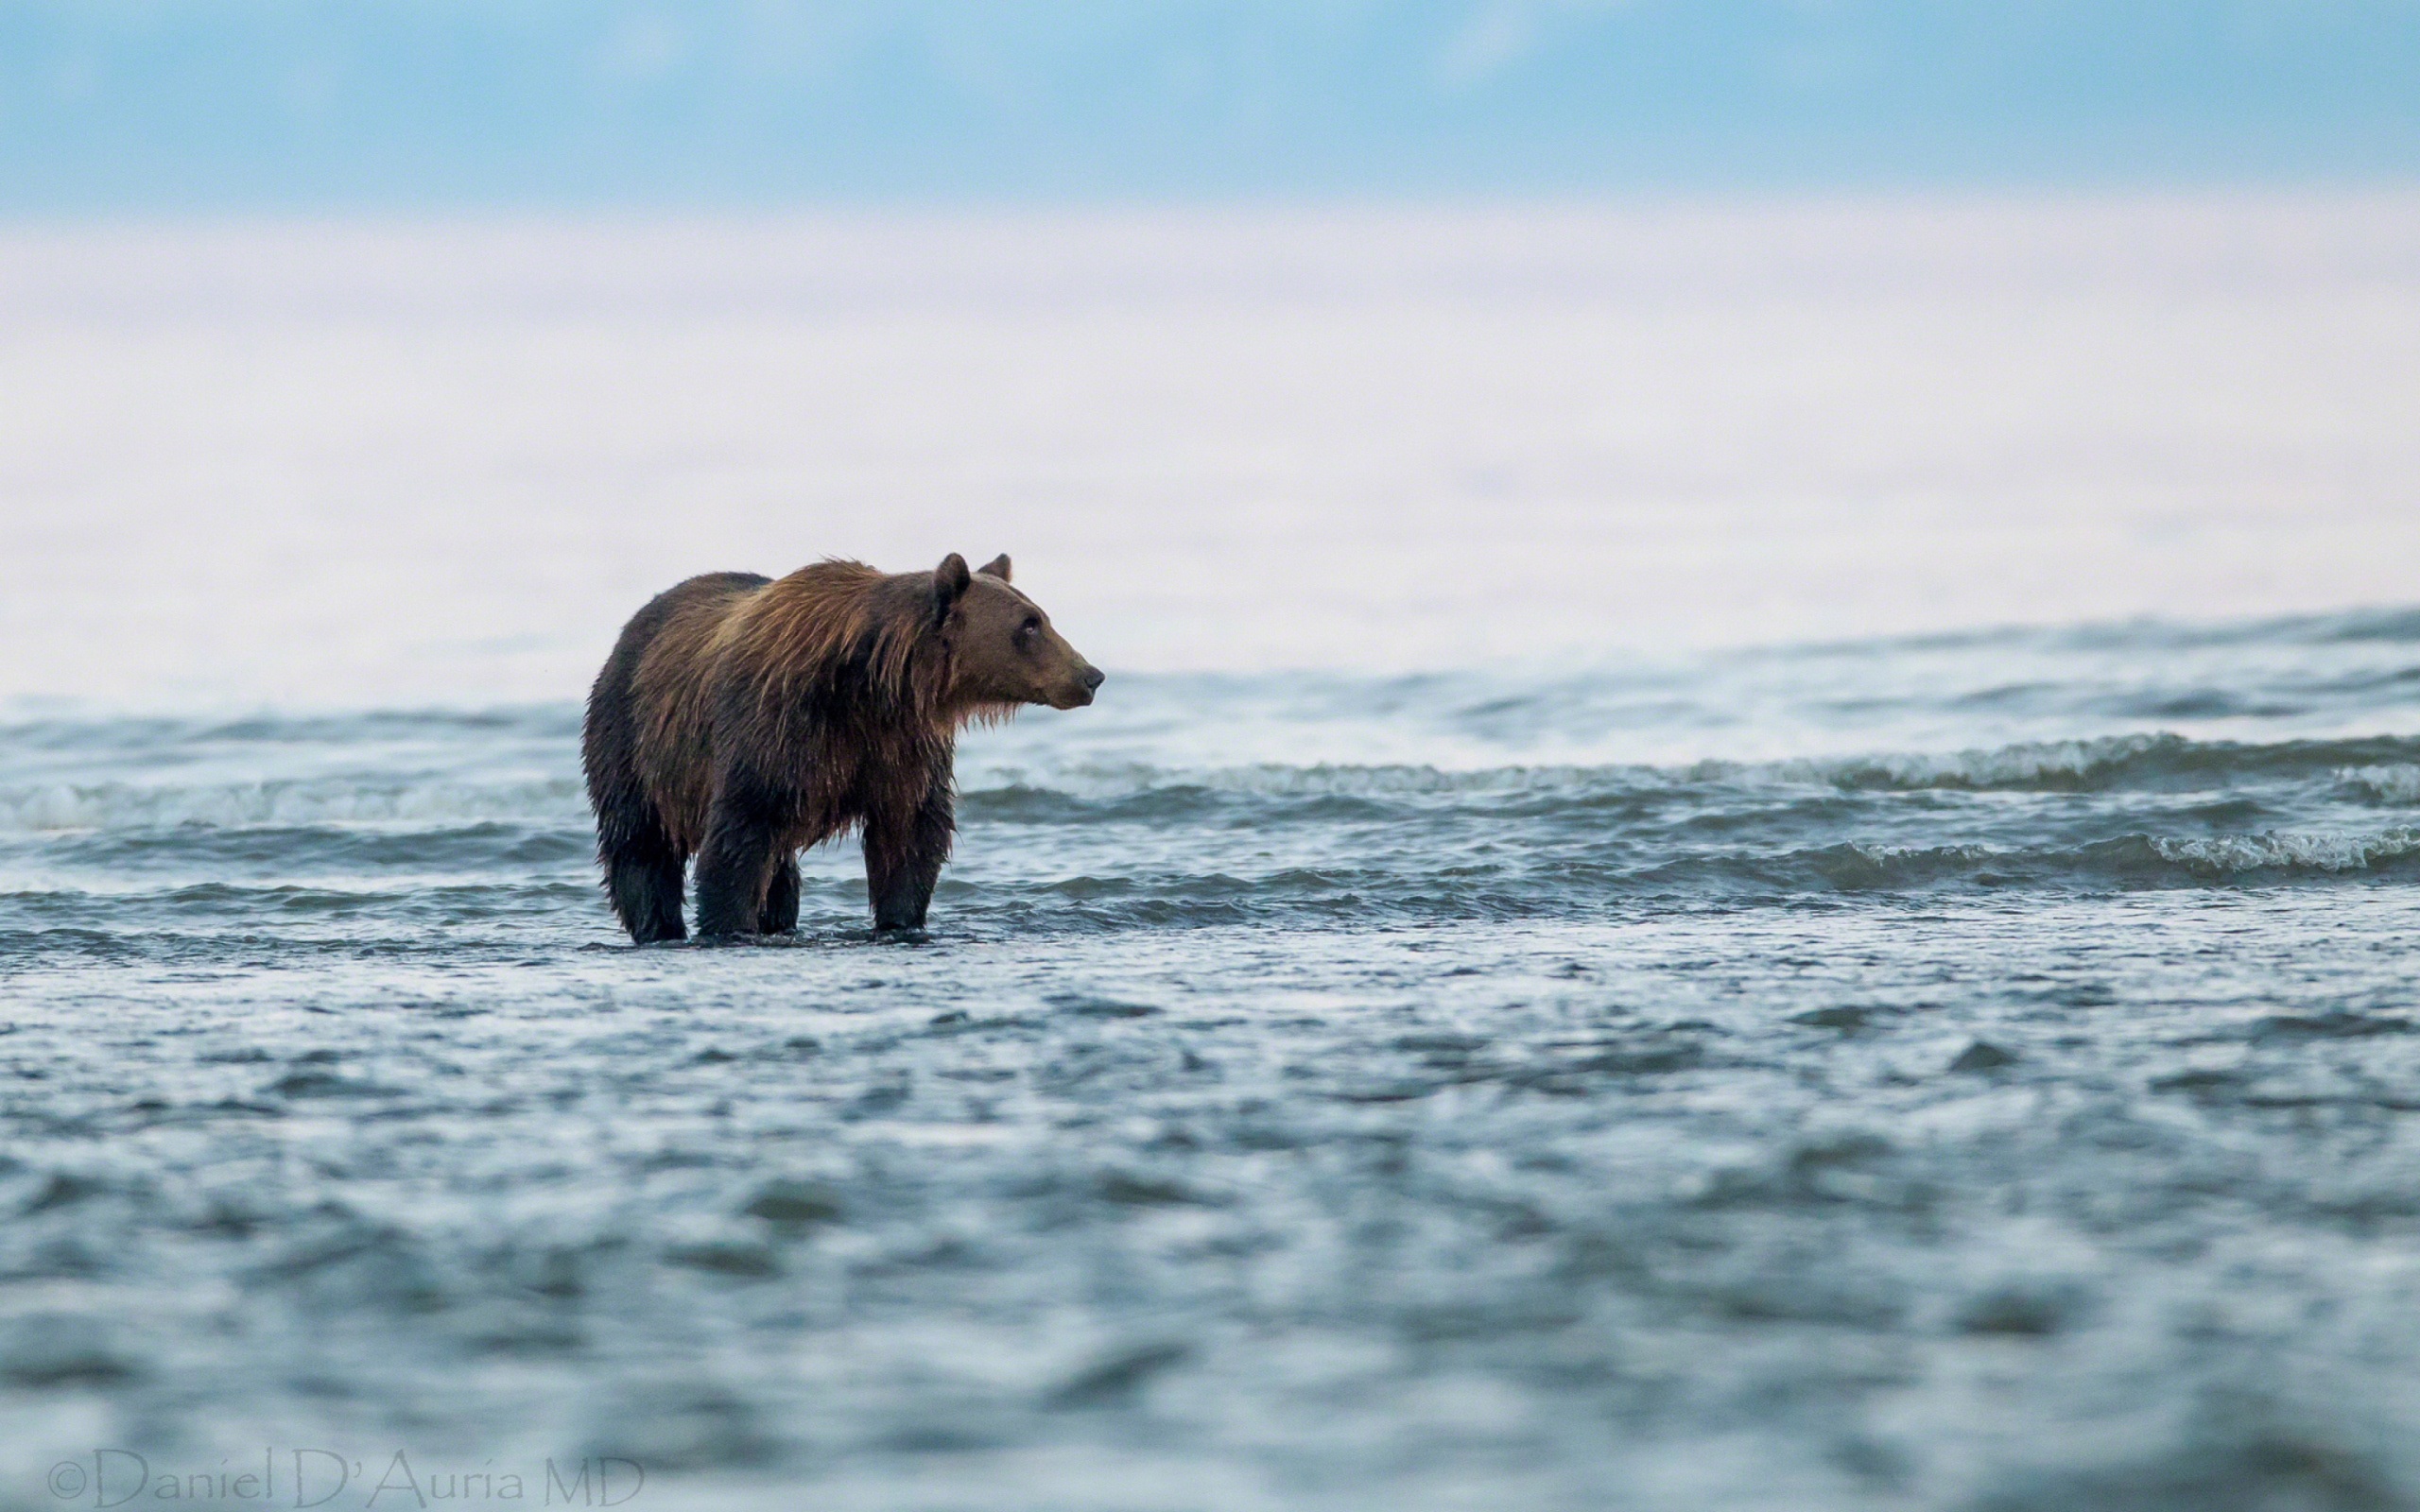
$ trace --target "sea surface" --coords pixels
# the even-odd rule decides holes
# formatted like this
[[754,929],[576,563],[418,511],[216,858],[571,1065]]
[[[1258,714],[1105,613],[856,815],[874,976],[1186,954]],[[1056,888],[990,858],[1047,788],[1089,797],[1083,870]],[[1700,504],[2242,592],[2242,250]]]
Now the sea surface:
[[156,1503],[165,1483],[189,1505],[500,1503],[586,1471],[587,1505],[879,1508],[2394,1508],[2420,1499],[2420,610],[2213,622],[2128,621],[1412,674],[1120,672],[1088,711],[1036,712],[962,741],[959,845],[921,942],[873,940],[854,846],[811,852],[798,936],[743,947],[630,947],[596,886],[572,702],[224,715],[18,713],[0,746],[0,1507]]

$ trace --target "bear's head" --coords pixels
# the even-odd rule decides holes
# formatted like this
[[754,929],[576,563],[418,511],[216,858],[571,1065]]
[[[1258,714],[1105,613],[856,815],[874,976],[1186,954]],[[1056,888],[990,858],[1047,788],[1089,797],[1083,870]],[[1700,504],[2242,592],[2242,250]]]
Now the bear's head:
[[961,556],[952,553],[936,570],[933,580],[935,613],[941,636],[953,654],[948,702],[962,709],[1041,703],[1063,710],[1090,704],[1104,677],[1054,630],[1046,613],[1011,585],[1010,558],[1004,554],[977,572],[970,572]]

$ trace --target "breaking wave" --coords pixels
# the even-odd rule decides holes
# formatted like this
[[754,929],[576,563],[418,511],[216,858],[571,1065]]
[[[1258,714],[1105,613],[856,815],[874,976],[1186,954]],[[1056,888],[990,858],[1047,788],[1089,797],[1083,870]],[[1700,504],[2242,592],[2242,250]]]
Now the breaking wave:
[[[961,842],[940,896],[969,925],[1086,929],[1275,920],[1296,923],[1587,916],[1612,907],[1927,893],[2319,885],[2404,877],[2420,869],[2420,832],[2393,813],[2420,806],[2420,739],[2392,736],[2236,742],[2163,732],[1924,752],[1679,765],[1280,762],[1183,765],[1044,744],[1020,765],[981,749],[962,767]],[[600,919],[574,717],[554,709],[487,716],[373,715],[207,724],[135,721],[26,727],[0,776],[0,924],[53,929],[88,917],[97,899],[156,926],[248,913],[413,922],[562,914],[582,930]],[[807,902],[829,921],[862,912],[862,874],[846,843],[808,856]]]
[[1723,788],[1823,787],[1846,791],[2068,792],[2205,790],[2244,783],[2326,780],[2363,784],[2382,801],[2420,801],[2420,740],[2394,737],[2251,744],[2196,741],[2169,733],[2005,746],[1944,754],[1893,754],[1755,763],[1707,761],[1683,765],[1517,765],[1457,769],[1417,765],[1261,765],[1187,771],[1134,764],[1072,765],[1048,774],[1010,773],[1006,782],[968,789],[965,800],[1001,817],[1048,814],[1054,804],[1125,800],[1153,793],[1392,799],[1490,799]]

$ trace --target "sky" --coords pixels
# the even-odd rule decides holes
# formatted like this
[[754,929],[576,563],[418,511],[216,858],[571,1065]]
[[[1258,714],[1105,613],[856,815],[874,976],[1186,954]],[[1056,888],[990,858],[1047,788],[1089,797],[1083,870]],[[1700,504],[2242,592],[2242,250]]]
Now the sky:
[[1559,675],[1706,648],[2150,618],[2187,625],[2413,602],[2420,552],[2420,192],[1947,199],[811,213],[725,216],[233,217],[0,230],[0,722],[15,708],[466,707],[577,698],[629,613],[669,584],[708,570],[784,572],[830,554],[903,571],[1002,553],[1072,641],[1110,672],[1419,671],[1518,663]]
[[186,700],[558,699],[579,689],[631,608],[687,573],[855,555],[892,569],[1008,550],[1080,644],[1112,670],[1436,666],[2100,619],[2225,619],[2413,601],[2420,333],[2420,0],[0,0],[0,553],[35,565],[0,593],[0,696],[167,707]]
[[2406,183],[2420,174],[2420,0],[0,0],[0,215],[440,208],[1143,201],[1782,190]]

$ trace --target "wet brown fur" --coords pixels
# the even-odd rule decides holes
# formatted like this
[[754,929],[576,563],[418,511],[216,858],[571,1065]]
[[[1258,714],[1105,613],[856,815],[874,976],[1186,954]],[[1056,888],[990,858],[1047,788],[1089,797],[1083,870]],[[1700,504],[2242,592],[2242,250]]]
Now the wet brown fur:
[[858,561],[824,560],[774,581],[748,574],[694,577],[652,600],[628,624],[591,693],[582,749],[609,897],[636,941],[682,937],[681,868],[695,854],[699,935],[788,931],[798,911],[797,850],[861,827],[877,928],[920,928],[954,829],[952,774],[956,732],[968,722],[1003,718],[1024,703],[1087,704],[1101,677],[1049,627],[1047,616],[1010,584],[1006,556],[973,575],[954,554],[934,572],[887,576]]

